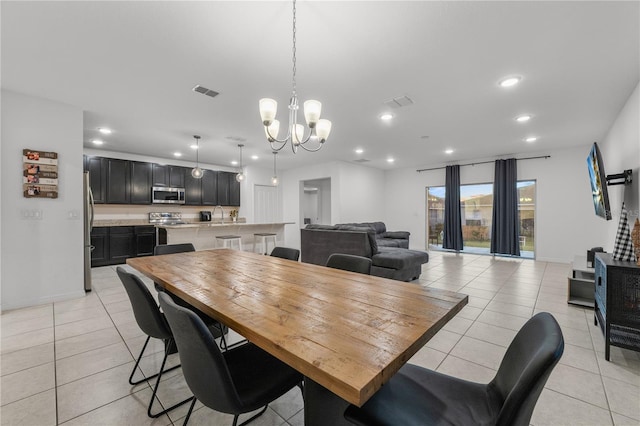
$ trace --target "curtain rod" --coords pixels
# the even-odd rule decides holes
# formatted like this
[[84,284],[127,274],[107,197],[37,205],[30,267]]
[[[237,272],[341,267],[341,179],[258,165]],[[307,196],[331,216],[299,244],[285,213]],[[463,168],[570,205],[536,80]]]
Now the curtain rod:
[[[520,161],[521,160],[540,159],[544,159],[551,158],[551,156],[549,155],[546,155],[542,156],[529,157],[521,158],[517,158],[516,160]],[[473,166],[477,165],[482,164],[494,163],[497,160],[493,160],[489,161],[485,161],[465,164],[460,164],[460,166]],[[418,173],[426,171],[430,171],[434,170],[445,169],[446,165],[441,167],[437,167],[425,169],[420,169],[416,170]]]

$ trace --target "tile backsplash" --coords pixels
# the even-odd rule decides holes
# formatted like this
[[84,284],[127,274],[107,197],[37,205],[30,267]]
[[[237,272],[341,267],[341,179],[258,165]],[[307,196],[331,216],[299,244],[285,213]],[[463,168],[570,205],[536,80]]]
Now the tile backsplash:
[[[148,214],[151,212],[181,212],[183,221],[190,222],[200,220],[200,211],[209,211],[213,212],[215,206],[195,206],[173,205],[125,205],[95,204],[95,220],[136,220],[141,219],[148,220]],[[225,220],[227,219],[231,210],[238,209],[237,207],[223,207]],[[219,208],[216,212],[216,216],[215,221],[219,214]],[[240,210],[240,215],[242,215],[241,207]]]

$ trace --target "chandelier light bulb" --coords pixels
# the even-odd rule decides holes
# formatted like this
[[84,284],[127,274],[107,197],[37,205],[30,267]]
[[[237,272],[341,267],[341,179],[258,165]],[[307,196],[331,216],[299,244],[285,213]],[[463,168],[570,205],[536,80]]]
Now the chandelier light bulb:
[[273,122],[277,113],[277,103],[275,100],[268,98],[260,99],[259,104],[260,113],[263,125],[268,126]]
[[300,144],[304,139],[304,126],[300,124],[294,124],[296,125],[292,125],[291,133],[292,143],[295,145],[300,145]]
[[305,119],[309,127],[311,128],[315,127],[316,124],[320,118],[322,105],[320,101],[314,100],[309,100],[304,102],[304,111]]
[[279,182],[277,176],[273,176],[271,180],[271,182],[273,186],[277,186]]
[[244,181],[245,176],[242,171],[235,175],[235,177],[237,182],[241,182]]
[[265,129],[265,133],[269,142],[272,142],[276,140],[278,136],[280,124],[279,120],[273,120],[271,124],[269,126],[265,126],[264,129]]

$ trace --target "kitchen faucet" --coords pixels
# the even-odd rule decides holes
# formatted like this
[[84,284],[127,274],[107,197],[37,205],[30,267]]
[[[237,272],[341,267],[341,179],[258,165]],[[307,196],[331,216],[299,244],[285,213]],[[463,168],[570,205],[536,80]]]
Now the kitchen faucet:
[[219,208],[221,212],[221,222],[219,223],[223,223],[224,221],[224,209],[219,205],[218,205],[214,207],[212,214],[212,219],[215,215],[215,213],[217,210]]

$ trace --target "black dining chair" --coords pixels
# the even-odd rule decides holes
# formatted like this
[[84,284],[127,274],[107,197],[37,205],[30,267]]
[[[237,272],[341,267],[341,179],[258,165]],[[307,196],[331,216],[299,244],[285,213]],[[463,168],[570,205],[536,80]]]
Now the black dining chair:
[[361,256],[347,254],[335,253],[329,256],[326,265],[327,267],[365,274],[370,274],[372,262],[369,258]]
[[[224,335],[228,333],[228,328],[203,312],[177,296],[173,296],[174,300],[181,306],[188,308],[195,312],[204,322],[209,327],[214,326],[215,328],[213,332],[215,338],[220,338],[220,344],[223,349],[227,349],[227,343]],[[194,252],[196,247],[191,243],[181,243],[175,244],[156,245],[154,248],[154,255],[176,254],[177,253]],[[154,282],[155,287],[158,292],[164,291],[164,287],[156,282]]]
[[495,377],[489,384],[474,383],[413,365],[406,364],[375,394],[360,408],[351,404],[343,416],[352,424],[361,426],[406,425],[473,425],[528,426],[538,398],[549,376],[563,353],[564,343],[562,332],[554,317],[545,311],[530,318],[517,334],[507,350]]
[[263,414],[271,402],[283,395],[295,386],[302,388],[302,375],[295,370],[256,346],[250,343],[221,352],[213,337],[199,317],[188,309],[177,305],[167,293],[159,293],[159,299],[175,337],[186,383],[194,394],[194,399],[182,425],[186,426],[197,399],[206,406],[214,410],[234,415],[233,426],[237,425],[239,415],[264,407],[260,412],[243,422],[240,426],[245,425]]
[[291,248],[283,247],[274,247],[274,248],[269,256],[277,257],[290,260],[298,261],[300,254],[300,250]]
[[[152,408],[162,375],[167,372],[177,369],[179,365],[164,370],[168,355],[175,352],[175,343],[172,332],[163,314],[160,310],[149,290],[139,277],[128,272],[123,267],[117,267],[117,273],[129,297],[137,324],[143,332],[147,334],[147,338],[132,370],[129,380],[130,385],[137,385],[150,379],[156,378],[147,413],[149,417],[156,418],[190,401],[191,397],[159,412],[152,415]],[[165,353],[158,373],[136,381],[133,378],[146,348],[152,337],[163,340],[165,344]]]

